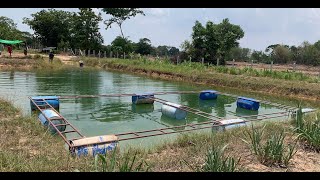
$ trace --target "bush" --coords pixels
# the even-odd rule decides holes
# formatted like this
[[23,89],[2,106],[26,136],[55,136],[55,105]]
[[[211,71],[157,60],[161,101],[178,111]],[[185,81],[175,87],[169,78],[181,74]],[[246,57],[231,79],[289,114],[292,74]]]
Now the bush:
[[302,141],[311,149],[315,150],[316,152],[320,152],[320,121],[319,121],[317,116],[313,119],[316,119],[316,121],[315,121],[312,119],[308,121],[306,121],[304,120],[301,108],[300,106],[297,112],[295,124],[296,126],[296,131],[298,134],[298,138]]
[[184,161],[190,168],[198,172],[234,172],[237,170],[237,166],[240,160],[240,157],[237,161],[233,158],[228,156],[225,156],[224,152],[227,145],[223,146],[225,147],[218,147],[212,146],[212,148],[208,149],[204,165],[200,168],[195,168],[191,166],[190,166],[188,162]]
[[264,137],[264,131],[265,125],[263,128],[259,129],[254,129],[252,125],[251,131],[245,131],[245,137],[250,140],[244,140],[243,138],[243,141],[250,145],[251,148],[253,152],[258,158],[259,161],[263,164],[267,166],[277,165],[278,166],[283,167],[287,167],[290,161],[296,152],[295,148],[296,144],[292,145],[285,145],[284,141],[285,137],[284,131],[283,130],[279,133],[272,133],[270,136],[266,137],[268,139],[263,143],[262,141]]
[[[98,154],[95,157],[95,165],[96,171],[109,172],[131,172],[148,171],[149,167],[144,160],[136,161],[137,157],[137,153],[136,151],[133,155],[128,152],[123,156],[119,155],[118,157],[116,147],[112,152],[112,154],[106,153],[104,154],[106,155]],[[101,162],[99,166],[99,161]]]

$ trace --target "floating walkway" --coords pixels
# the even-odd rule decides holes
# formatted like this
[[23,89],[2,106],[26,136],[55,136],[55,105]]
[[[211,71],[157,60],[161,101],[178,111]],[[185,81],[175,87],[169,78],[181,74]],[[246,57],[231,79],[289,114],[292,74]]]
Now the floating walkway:
[[[122,97],[131,96],[135,96],[138,94],[132,93],[128,94],[124,93],[122,94],[110,94],[92,95],[79,95],[61,96],[56,96],[60,99],[86,98],[91,98],[108,97]],[[267,101],[259,100],[260,102],[265,104],[274,106],[281,109],[285,109],[290,111],[294,111],[298,109],[295,107],[285,105],[271,102]],[[198,94],[202,92],[203,91],[172,91],[170,92],[156,92],[151,94],[155,95],[159,95],[176,94]],[[232,97],[236,98],[240,97],[239,96],[227,93],[217,92],[218,94]]]
[[[32,102],[31,107],[37,107],[35,108],[41,112],[41,113],[38,117],[38,118],[43,125],[47,126],[52,130],[50,131],[54,134],[58,133],[59,135],[65,142],[69,147],[71,149],[72,147],[71,143],[72,141],[84,138],[86,137],[78,131],[73,125],[58,112],[48,101],[52,100],[45,97],[42,98],[41,95],[39,98],[35,98],[29,97],[31,104]],[[75,134],[79,137],[78,138],[68,139],[64,136],[69,133],[73,133]],[[72,130],[66,130],[67,127]]]
[[[270,102],[266,101],[261,101],[249,98],[235,96],[230,94],[217,92],[212,90],[207,90],[205,91],[186,91],[160,92],[140,94],[115,94],[93,95],[60,96],[48,96],[28,97],[30,100],[31,109],[40,111],[38,118],[42,124],[48,127],[53,134],[58,134],[65,142],[69,147],[70,152],[78,156],[87,155],[94,155],[98,153],[103,154],[112,149],[117,145],[119,141],[123,141],[148,137],[178,133],[211,128],[226,129],[226,127],[247,125],[250,122],[283,117],[289,117],[292,113],[296,112],[297,108]],[[90,137],[86,137],[82,134],[66,119],[55,109],[59,109],[59,99],[86,98],[113,97],[126,97],[131,95],[133,104],[150,104],[156,102],[163,104],[161,110],[163,114],[169,117],[179,119],[184,119],[187,112],[205,118],[209,119],[209,121],[198,123],[187,124],[185,125],[168,127],[142,131],[119,133],[113,135],[109,135]],[[226,119],[183,105],[176,104],[154,96],[156,95],[177,94],[194,94],[199,93],[199,98],[203,100],[212,99],[216,99],[220,94],[237,98],[237,107],[257,111],[261,103],[272,105],[281,109],[286,111],[271,113],[250,115],[248,116],[239,116],[235,119]],[[72,139],[67,139],[66,134],[70,133],[74,133],[77,137]],[[182,130],[174,130],[178,128],[185,128]],[[312,112],[312,109],[307,112]]]

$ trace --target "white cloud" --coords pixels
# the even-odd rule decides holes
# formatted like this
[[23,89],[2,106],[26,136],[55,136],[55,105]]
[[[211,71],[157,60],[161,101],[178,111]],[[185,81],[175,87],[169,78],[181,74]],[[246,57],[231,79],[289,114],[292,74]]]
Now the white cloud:
[[152,15],[153,16],[159,17],[168,16],[169,14],[170,9],[169,11],[169,9],[161,8],[150,8],[149,10],[148,8],[148,13]]

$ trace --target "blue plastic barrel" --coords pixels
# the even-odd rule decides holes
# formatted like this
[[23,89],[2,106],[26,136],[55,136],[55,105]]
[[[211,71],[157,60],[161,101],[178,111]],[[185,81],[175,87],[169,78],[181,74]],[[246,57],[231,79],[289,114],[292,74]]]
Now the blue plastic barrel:
[[260,103],[258,100],[250,98],[244,97],[238,97],[237,102],[237,107],[243,108],[245,109],[257,111],[259,109]]
[[[167,102],[168,105],[164,104],[162,105],[161,110],[162,114],[171,118],[181,120],[181,119],[185,119],[187,115],[187,112],[183,110],[182,110],[178,108],[182,106],[174,103]],[[172,107],[173,106],[175,107]]]
[[218,92],[214,90],[203,90],[205,91],[201,91],[199,97],[201,100],[206,100],[217,99],[218,94],[217,94]]
[[153,104],[154,102],[154,100],[149,98],[154,98],[154,94],[152,93],[144,93],[142,94],[137,94],[133,96],[132,97],[132,103],[135,104]]
[[[57,133],[56,130],[49,122],[46,118],[59,118],[60,116],[54,111],[50,109],[45,109],[47,110],[43,110],[41,114],[41,111],[38,117],[43,125],[46,127],[48,127],[51,133],[53,134]],[[58,120],[51,120],[52,123],[56,125],[59,124],[65,124],[64,120],[60,119],[56,119]],[[61,125],[63,126],[57,126],[57,129],[60,131],[65,131],[66,127],[66,125]]]
[[98,136],[82,138],[77,140],[70,141],[70,145],[71,144],[76,147],[72,149],[70,149],[71,154],[75,156],[82,157],[87,156],[91,156],[95,157],[95,155],[100,154],[105,154],[109,151],[113,151],[116,147],[118,143],[118,138],[114,135],[105,135],[103,136]]
[[[57,96],[36,96],[32,97],[32,98],[39,107],[40,104],[40,106],[45,104],[47,103],[43,102],[43,98],[44,99],[55,109],[58,110],[59,108],[59,100]],[[33,104],[31,100],[30,99],[30,103],[31,109],[32,111],[37,110],[37,107]]]

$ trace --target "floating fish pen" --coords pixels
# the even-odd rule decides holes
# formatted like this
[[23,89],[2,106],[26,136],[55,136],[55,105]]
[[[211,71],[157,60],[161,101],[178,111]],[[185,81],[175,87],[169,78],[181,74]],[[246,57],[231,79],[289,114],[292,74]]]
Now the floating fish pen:
[[[246,97],[239,97],[234,95],[223,93],[213,90],[206,90],[202,91],[157,92],[152,93],[128,94],[83,95],[75,96],[39,96],[29,97],[30,103],[31,111],[39,111],[38,118],[42,125],[49,129],[52,134],[58,134],[65,142],[68,145],[70,153],[77,157],[86,156],[94,156],[97,154],[104,154],[108,151],[114,150],[120,141],[130,140],[155,136],[192,131],[210,128],[215,131],[224,131],[235,127],[244,126],[251,122],[282,117],[287,117],[296,113],[297,108],[269,102],[267,101],[261,101]],[[129,132],[105,135],[90,137],[86,137],[58,112],[60,105],[60,99],[83,98],[98,98],[100,97],[131,97],[132,105],[132,111],[136,113],[149,113],[154,111],[154,103],[156,102],[161,104],[162,119],[172,119],[178,122],[187,118],[188,114],[193,114],[193,115],[208,119],[208,121],[197,123],[192,123],[169,127],[141,131]],[[221,117],[193,108],[180,104],[175,103],[159,98],[158,96],[168,94],[198,94],[199,102],[205,102],[216,101],[220,95],[230,96],[236,98],[237,111],[233,114],[238,118],[225,119]],[[261,114],[257,114],[261,103],[272,105],[286,111]],[[68,139],[65,135],[71,133],[75,134],[76,138]],[[313,109],[303,109],[303,113],[313,112]],[[253,112],[248,115],[243,114],[246,111]],[[214,107],[215,103],[208,103],[208,105],[212,104]]]

